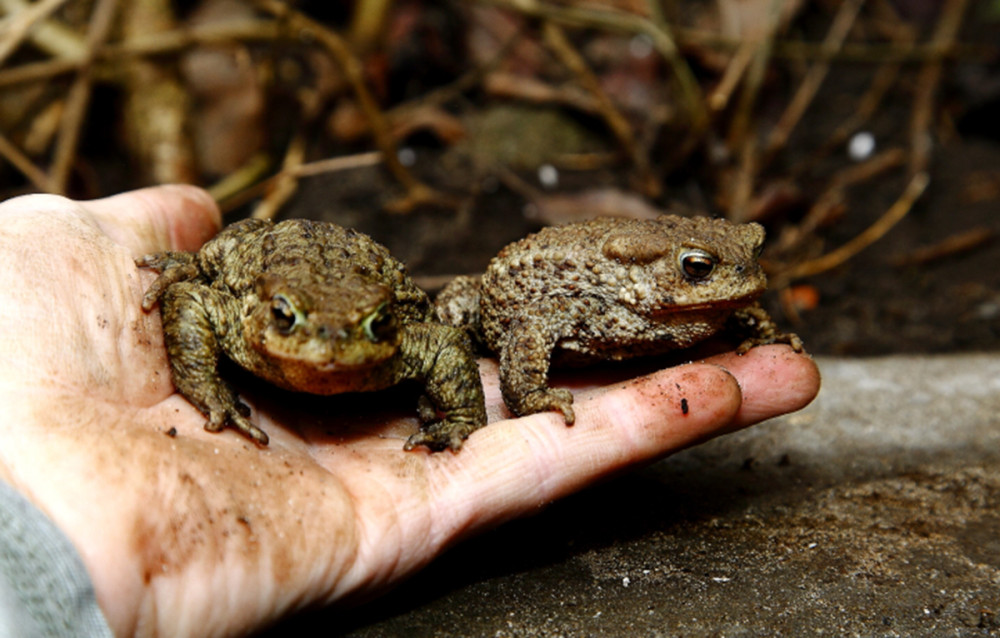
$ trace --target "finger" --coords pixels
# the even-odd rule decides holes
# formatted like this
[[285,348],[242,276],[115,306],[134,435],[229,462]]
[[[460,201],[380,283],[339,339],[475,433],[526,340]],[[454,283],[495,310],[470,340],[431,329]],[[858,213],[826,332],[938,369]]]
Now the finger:
[[102,199],[81,203],[83,207],[111,239],[125,246],[136,256],[165,250],[194,251],[220,230],[221,214],[215,202],[207,192],[197,187],[184,185],[168,185],[147,188],[128,192]]
[[463,534],[481,527],[493,525],[547,503],[628,466],[660,457],[725,430],[741,406],[741,391],[734,377],[721,367],[704,364],[693,364],[668,369],[590,394],[576,397],[577,423],[568,428],[558,414],[544,413],[491,425],[473,434],[459,455],[434,457],[438,471],[442,474],[438,521],[454,521],[455,529],[440,528],[444,543],[454,534]]
[[810,356],[796,353],[787,345],[757,346],[741,356],[732,352],[712,357],[706,361],[723,366],[735,376],[743,392],[743,402],[732,424],[732,429],[739,429],[778,415],[796,411],[810,403],[818,393],[821,381],[818,368]]

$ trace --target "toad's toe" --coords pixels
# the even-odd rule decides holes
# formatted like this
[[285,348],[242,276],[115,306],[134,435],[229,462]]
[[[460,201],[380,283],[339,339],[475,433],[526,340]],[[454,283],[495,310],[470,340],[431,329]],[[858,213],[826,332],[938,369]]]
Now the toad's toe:
[[542,412],[553,411],[559,412],[563,415],[566,425],[572,425],[575,421],[575,413],[572,407],[573,401],[573,396],[571,392],[565,389],[558,389],[546,388],[530,393],[517,402],[518,406],[508,406],[517,414],[521,416]]
[[457,452],[462,446],[465,439],[481,426],[476,424],[463,421],[440,420],[432,423],[426,424],[416,433],[409,437],[403,448],[408,451],[420,446],[424,446],[433,451],[441,451],[447,449]]
[[209,418],[205,425],[205,429],[210,432],[217,433],[229,426],[261,446],[267,446],[270,438],[264,431],[249,421],[250,408],[237,400],[231,408],[214,410],[210,413]]

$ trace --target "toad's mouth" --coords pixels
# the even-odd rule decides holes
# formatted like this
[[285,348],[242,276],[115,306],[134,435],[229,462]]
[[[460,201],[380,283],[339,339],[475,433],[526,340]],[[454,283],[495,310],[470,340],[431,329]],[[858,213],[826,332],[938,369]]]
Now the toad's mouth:
[[384,363],[389,357],[383,358],[368,358],[360,360],[353,360],[343,361],[337,360],[315,363],[314,367],[318,372],[331,374],[353,372],[370,368]]
[[729,312],[750,306],[760,297],[762,293],[753,293],[744,296],[698,303],[684,304],[675,304],[660,306],[648,314],[652,317],[663,317],[681,314],[711,314]]
[[335,374],[355,372],[383,364],[395,354],[395,349],[388,348],[360,353],[321,351],[323,352],[289,352],[269,347],[266,351],[266,356],[280,368],[289,369],[293,368],[308,369],[318,374]]

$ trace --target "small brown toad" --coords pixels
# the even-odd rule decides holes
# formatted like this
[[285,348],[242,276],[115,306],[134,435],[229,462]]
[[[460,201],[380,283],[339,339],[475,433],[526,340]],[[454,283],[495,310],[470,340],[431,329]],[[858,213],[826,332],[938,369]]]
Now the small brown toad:
[[756,301],[766,288],[766,278],[758,263],[765,232],[759,224],[735,224],[722,220],[664,215],[654,220],[600,219],[544,229],[504,248],[491,262],[481,280],[461,276],[446,287],[437,299],[437,313],[442,322],[465,326],[499,356],[501,389],[506,404],[517,416],[551,410],[560,411],[569,425],[575,420],[570,391],[548,387],[549,362],[578,363],[596,360],[617,360],[685,348],[729,327],[746,337],[739,347],[740,354],[757,345],[784,342],[801,352],[802,344],[797,335],[781,333]]
[[196,253],[166,252],[142,257],[136,264],[161,272],[142,299],[147,312],[159,301],[173,381],[179,392],[208,417],[207,430],[218,431],[229,425],[263,446],[269,437],[248,419],[249,410],[220,376],[217,363],[222,354],[257,376],[286,389],[324,395],[382,389],[408,379],[422,382],[425,392],[420,409],[422,429],[408,439],[406,449],[422,444],[434,450],[459,448],[466,437],[486,422],[483,392],[474,353],[464,331],[435,322],[429,298],[409,278],[403,265],[368,236],[328,223],[293,219],[276,224],[260,220],[245,220],[224,229]]

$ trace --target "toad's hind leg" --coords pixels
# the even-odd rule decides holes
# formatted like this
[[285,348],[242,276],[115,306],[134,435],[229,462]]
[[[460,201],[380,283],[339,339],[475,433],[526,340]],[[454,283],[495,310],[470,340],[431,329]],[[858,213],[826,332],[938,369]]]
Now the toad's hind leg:
[[165,340],[174,384],[178,391],[208,417],[207,430],[217,432],[229,425],[260,445],[267,445],[269,436],[249,421],[249,408],[239,400],[234,390],[218,374],[218,361],[221,348],[216,334],[226,328],[221,323],[225,314],[222,310],[226,302],[219,293],[206,286],[189,282],[181,282],[171,286],[164,292],[161,303]]
[[436,317],[439,322],[465,330],[469,336],[475,348],[484,352],[488,350],[482,331],[481,310],[482,287],[481,278],[468,276],[458,276],[448,283],[436,297],[434,309]]

